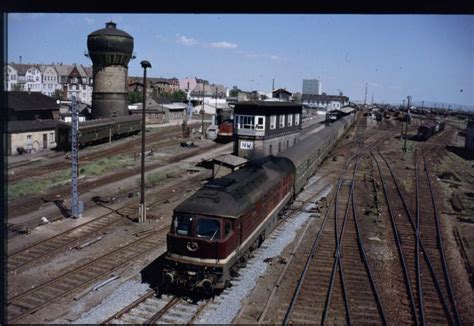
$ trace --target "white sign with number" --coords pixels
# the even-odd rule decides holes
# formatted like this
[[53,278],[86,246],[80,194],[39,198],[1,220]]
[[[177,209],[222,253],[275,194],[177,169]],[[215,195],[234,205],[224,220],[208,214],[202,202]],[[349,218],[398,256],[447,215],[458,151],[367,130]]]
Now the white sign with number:
[[243,149],[248,150],[253,149],[253,142],[246,141],[242,141],[240,144],[240,148]]

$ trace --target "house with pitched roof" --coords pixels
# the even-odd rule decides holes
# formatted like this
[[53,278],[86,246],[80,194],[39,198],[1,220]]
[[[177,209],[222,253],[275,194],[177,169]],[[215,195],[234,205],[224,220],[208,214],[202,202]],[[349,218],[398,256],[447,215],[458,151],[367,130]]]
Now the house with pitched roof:
[[61,90],[62,88],[61,84],[59,82],[59,75],[53,65],[39,65],[40,69],[42,73],[42,93],[48,96],[54,96],[56,90]]

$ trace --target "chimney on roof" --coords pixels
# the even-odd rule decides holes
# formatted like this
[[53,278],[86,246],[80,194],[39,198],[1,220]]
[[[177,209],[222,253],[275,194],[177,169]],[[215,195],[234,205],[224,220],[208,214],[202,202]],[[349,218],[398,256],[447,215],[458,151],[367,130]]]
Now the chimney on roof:
[[21,65],[22,61],[22,56],[19,56],[19,62]]

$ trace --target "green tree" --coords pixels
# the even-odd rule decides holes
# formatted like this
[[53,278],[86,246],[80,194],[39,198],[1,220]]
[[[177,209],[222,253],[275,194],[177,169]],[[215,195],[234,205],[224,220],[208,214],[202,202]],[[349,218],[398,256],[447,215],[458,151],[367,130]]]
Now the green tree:
[[143,101],[143,96],[141,92],[137,91],[133,91],[128,93],[128,100],[129,104],[140,103]]
[[53,98],[58,99],[60,99],[60,101],[63,97],[64,93],[62,89],[56,89],[54,92]]
[[241,91],[237,86],[233,86],[232,91],[231,89],[229,95],[232,97],[237,97],[239,92],[241,92]]
[[187,94],[182,90],[178,90],[172,93],[171,94],[171,100],[177,102],[185,102],[187,99]]
[[13,85],[12,90],[13,91],[23,91],[23,90],[19,83],[17,83]]

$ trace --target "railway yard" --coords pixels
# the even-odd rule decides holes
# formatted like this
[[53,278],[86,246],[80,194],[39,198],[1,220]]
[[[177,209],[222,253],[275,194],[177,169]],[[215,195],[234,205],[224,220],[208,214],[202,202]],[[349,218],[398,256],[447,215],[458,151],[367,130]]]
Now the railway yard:
[[[8,162],[7,323],[149,323],[226,323],[251,324],[259,323],[364,324],[474,324],[474,185],[473,158],[462,151],[465,138],[458,134],[461,123],[447,120],[445,129],[424,141],[403,141],[400,137],[400,121],[391,116],[379,121],[358,111],[354,124],[321,164],[304,188],[283,211],[275,229],[242,265],[225,291],[209,298],[163,293],[158,289],[160,257],[166,252],[166,237],[172,222],[173,209],[203,186],[213,175],[208,163],[211,158],[232,152],[232,143],[222,144],[196,137],[191,145],[182,138],[180,126],[149,128],[146,134],[146,183],[147,223],[137,223],[140,185],[140,135],[80,150],[79,191],[85,207],[84,217],[68,219],[70,203],[70,159],[64,152],[51,152],[43,156],[17,158]],[[315,134],[321,127],[316,122],[303,122],[302,139]],[[408,135],[415,135],[420,122],[416,117],[408,127]]]

